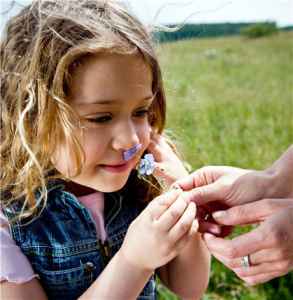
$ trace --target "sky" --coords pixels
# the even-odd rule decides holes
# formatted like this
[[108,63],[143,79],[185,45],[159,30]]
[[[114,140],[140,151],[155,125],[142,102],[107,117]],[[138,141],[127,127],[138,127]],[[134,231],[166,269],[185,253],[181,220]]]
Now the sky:
[[[130,9],[145,23],[157,24],[180,23],[184,22],[191,23],[235,22],[276,21],[279,27],[293,25],[293,0],[121,0],[128,4]],[[3,14],[11,4],[12,0],[0,0],[0,30],[2,31],[3,26],[6,22],[8,17],[16,13],[20,6],[15,4],[9,13]],[[31,0],[13,0],[21,5],[29,3]]]
[[147,22],[152,21],[159,9],[161,12],[157,18],[156,22],[163,23],[179,23],[188,18],[188,22],[199,23],[224,22],[242,22],[265,21],[276,21],[279,26],[293,25],[293,0],[192,0],[194,1],[186,0],[127,0],[136,14],[143,20]]

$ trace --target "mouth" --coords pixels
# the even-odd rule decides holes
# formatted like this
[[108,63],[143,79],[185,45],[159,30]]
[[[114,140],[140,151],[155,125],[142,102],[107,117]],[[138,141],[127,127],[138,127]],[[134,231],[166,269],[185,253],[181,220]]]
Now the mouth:
[[106,171],[113,173],[120,173],[125,171],[129,169],[131,165],[129,162],[125,162],[123,163],[116,164],[112,164],[106,165],[108,164],[103,164],[99,165],[99,167]]

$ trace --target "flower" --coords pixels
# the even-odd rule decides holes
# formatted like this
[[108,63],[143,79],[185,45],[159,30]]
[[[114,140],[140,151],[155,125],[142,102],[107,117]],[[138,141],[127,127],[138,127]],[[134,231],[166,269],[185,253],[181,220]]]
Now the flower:
[[138,173],[141,175],[151,175],[153,172],[155,168],[155,163],[154,156],[151,154],[146,154],[140,161],[138,167]]
[[126,161],[130,160],[142,147],[142,144],[136,144],[135,146],[123,152],[123,159]]

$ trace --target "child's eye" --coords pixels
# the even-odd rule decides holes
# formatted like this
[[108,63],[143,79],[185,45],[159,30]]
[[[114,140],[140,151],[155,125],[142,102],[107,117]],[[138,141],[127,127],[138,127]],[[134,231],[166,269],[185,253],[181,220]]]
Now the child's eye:
[[112,117],[109,115],[106,115],[102,116],[98,116],[94,118],[88,118],[87,120],[88,122],[97,123],[104,123],[108,122],[112,120]]
[[144,117],[148,115],[149,111],[149,109],[141,109],[143,110],[136,111],[134,114],[135,117]]

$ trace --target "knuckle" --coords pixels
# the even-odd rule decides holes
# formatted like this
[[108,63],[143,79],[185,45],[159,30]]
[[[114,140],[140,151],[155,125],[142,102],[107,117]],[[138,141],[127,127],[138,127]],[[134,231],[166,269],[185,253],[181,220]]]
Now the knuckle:
[[279,260],[284,260],[288,259],[289,256],[288,249],[284,248],[280,248],[279,250],[278,248],[277,256]]
[[282,244],[285,243],[283,244],[288,244],[286,243],[290,240],[290,236],[288,232],[286,231],[288,230],[283,229],[281,230],[279,230],[279,239]]
[[202,174],[209,173],[209,172],[211,169],[211,167],[209,166],[206,166],[199,168],[197,172],[198,173]]
[[190,201],[189,196],[186,194],[181,194],[180,196],[180,200],[183,201],[184,201],[184,203],[188,204]]
[[265,232],[261,230],[257,231],[256,239],[257,243],[261,244],[265,243],[268,238],[270,235]]
[[277,270],[283,272],[287,272],[290,268],[290,260],[285,260],[283,261],[278,263],[276,267]]
[[227,266],[231,269],[237,268],[239,264],[235,261],[237,260],[229,259],[227,259],[227,263],[226,261]]
[[235,207],[235,217],[237,220],[240,216],[240,218],[247,216],[247,212],[245,206],[237,206],[239,207]]
[[272,229],[270,236],[272,237],[270,238],[271,242],[274,246],[285,245],[289,242],[290,238],[290,234],[288,233],[286,229],[278,229],[274,228],[275,229]]
[[235,258],[237,257],[238,251],[235,246],[230,246],[229,248],[228,246],[226,251],[228,259],[230,259],[230,260]]
[[146,210],[149,210],[147,211],[152,212],[156,210],[159,204],[158,203],[157,198],[153,200],[154,201],[149,202],[146,208]]
[[190,222],[184,221],[185,222],[181,222],[179,228],[181,232],[185,232],[190,229],[191,224]]
[[206,194],[207,194],[207,190],[206,186],[202,186],[196,190],[192,191],[193,195],[199,198],[205,198]]
[[181,212],[176,208],[174,208],[170,210],[170,213],[171,217],[175,219],[175,218],[179,218],[181,214]]
[[155,202],[157,202],[155,203],[161,206],[167,206],[167,200],[165,196],[166,195],[161,195],[157,197]]
[[276,201],[274,200],[276,199],[266,199],[265,206],[266,207],[268,211],[274,211],[276,209],[277,205]]

